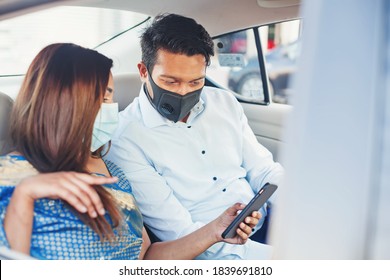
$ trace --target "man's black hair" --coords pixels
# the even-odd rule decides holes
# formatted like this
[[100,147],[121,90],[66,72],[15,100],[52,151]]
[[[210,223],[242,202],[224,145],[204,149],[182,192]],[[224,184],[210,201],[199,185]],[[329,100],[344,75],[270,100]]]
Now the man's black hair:
[[199,24],[193,19],[175,14],[162,14],[155,17],[151,25],[147,27],[141,37],[142,60],[149,71],[152,71],[157,59],[157,54],[158,50],[162,49],[175,54],[183,54],[189,56],[201,54],[205,57],[206,65],[210,65],[210,56],[214,56],[214,44],[210,36],[203,26]]

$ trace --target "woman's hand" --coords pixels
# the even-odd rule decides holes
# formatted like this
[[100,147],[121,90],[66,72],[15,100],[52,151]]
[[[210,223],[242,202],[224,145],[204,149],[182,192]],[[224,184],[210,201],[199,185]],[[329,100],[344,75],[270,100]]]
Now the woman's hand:
[[252,230],[258,223],[261,218],[261,214],[257,211],[253,211],[251,215],[246,217],[243,223],[242,221],[236,231],[237,235],[232,238],[223,239],[221,236],[222,232],[227,228],[237,215],[237,212],[245,208],[244,204],[237,203],[232,206],[226,210],[225,210],[223,214],[219,216],[216,220],[214,220],[216,228],[215,232],[219,241],[224,241],[228,243],[237,244],[245,244],[249,237],[252,232]]
[[104,215],[105,211],[102,203],[97,193],[91,185],[97,185],[108,184],[116,182],[117,178],[100,177],[83,173],[71,172],[56,172],[41,174],[24,179],[15,189],[13,196],[20,196],[33,203],[37,199],[43,198],[62,199],[68,203],[81,213],[88,213],[90,217],[95,218],[99,215]]

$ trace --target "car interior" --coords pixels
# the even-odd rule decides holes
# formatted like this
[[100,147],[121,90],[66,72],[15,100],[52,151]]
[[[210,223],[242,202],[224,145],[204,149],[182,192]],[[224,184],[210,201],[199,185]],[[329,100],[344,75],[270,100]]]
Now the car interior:
[[[269,101],[267,88],[264,89],[260,101],[248,99],[230,90],[241,101],[251,126],[255,133],[258,140],[272,152],[277,161],[279,152],[283,144],[282,137],[283,120],[292,108],[288,105],[274,104]],[[137,97],[140,91],[141,83],[138,72],[125,68],[113,72],[115,88],[114,100],[118,103],[120,112]],[[216,22],[211,10],[206,13],[202,11],[190,15],[203,24],[211,35],[215,37],[215,44],[219,47],[221,34],[233,32],[240,34],[259,32],[254,30],[240,31],[241,29],[253,26],[259,26],[258,16],[242,18],[232,26],[224,22],[223,27]],[[196,3],[169,1],[163,4],[167,7],[154,7],[148,1],[144,3],[130,4],[115,0],[105,4],[111,8],[137,11],[152,16],[165,11],[174,12],[180,14],[185,14],[203,3],[206,7],[211,5],[206,0]],[[0,78],[0,90],[8,90],[7,94],[0,95],[6,102],[0,102],[5,109],[1,111],[3,115],[0,133],[0,154],[7,154],[10,150],[10,146],[5,144],[8,138],[7,131],[9,116],[12,106],[12,100],[9,96],[16,97],[18,86],[22,81],[24,75],[5,76]],[[266,13],[265,21],[278,21],[287,15],[294,18],[298,17],[299,6],[297,0],[286,6],[282,3],[269,6],[265,5],[270,1],[246,1],[245,5],[241,5],[242,13],[246,14],[253,13],[252,8],[260,9],[261,14]],[[108,40],[108,43],[101,43],[96,49],[113,58],[116,66],[125,64],[123,60],[116,59],[117,54],[111,54],[112,50],[116,48],[115,44],[127,43],[123,37],[118,40]],[[237,12],[235,5],[227,5],[222,1],[214,1],[213,6],[224,8],[220,10],[227,19]],[[39,8],[35,7],[27,7],[21,10],[17,5],[13,7],[8,7],[8,11],[12,10],[12,14],[24,14]],[[269,218],[268,216],[262,231],[258,232],[254,238],[264,242],[267,236]],[[227,86],[215,81],[213,71],[211,75],[206,78],[206,85],[228,89]],[[104,4],[92,2],[78,1],[78,5],[93,6],[105,6]],[[152,242],[157,240],[149,229]],[[133,50],[134,57],[141,55]],[[7,18],[9,13],[1,16]],[[274,13],[267,12],[273,9]]]
[[[192,17],[203,25],[214,39],[217,46],[223,36],[242,31],[247,31],[247,56],[243,55],[241,50],[222,56],[217,55],[207,71],[207,85],[226,88],[240,101],[251,127],[259,142],[272,152],[274,158],[286,168],[286,178],[284,184],[278,188],[278,199],[274,205],[269,234],[271,244],[275,244],[275,259],[390,259],[390,221],[386,214],[390,209],[390,145],[390,89],[389,21],[390,7],[386,0],[372,1],[350,1],[252,0],[212,0],[183,1],[175,0],[155,1],[151,0],[135,1],[114,0],[36,1],[17,1],[0,2],[0,22],[42,10],[63,5],[138,12],[151,17],[164,12],[172,12]],[[297,65],[298,71],[290,82],[293,92],[288,104],[279,103],[272,99],[272,93],[265,60],[265,53],[276,41],[269,35],[284,29],[277,24],[302,19],[303,23],[293,27],[303,36],[300,41],[302,52]],[[100,45],[95,49],[114,59],[115,98],[121,111],[138,96],[141,85],[135,62],[139,61],[138,45],[130,51],[124,51],[122,47],[135,38],[127,39],[125,34]],[[254,94],[262,94],[260,99],[248,97],[234,91],[221,81],[238,69],[246,67],[242,63],[249,59],[249,54],[256,54],[260,68]],[[24,74],[10,75],[0,74],[0,155],[7,153],[10,147],[4,146],[12,103]],[[284,32],[287,44],[297,39],[287,27]],[[263,36],[262,28],[268,32],[268,38]],[[118,48],[125,53],[119,55]]]
[[[152,5],[147,1],[140,3],[132,4],[117,0],[112,0],[105,4],[88,1],[76,1],[74,5],[89,6],[94,6],[102,8],[106,6],[110,8],[136,11],[152,16],[162,12],[169,11],[184,15],[190,11],[193,17],[205,26],[211,36],[216,37],[215,42],[217,46],[221,35],[253,26],[258,26],[263,22],[277,22],[285,18],[299,18],[299,1],[289,1],[285,3],[278,1],[261,0],[257,1],[247,1],[239,7],[228,5],[222,1],[212,1],[215,8],[224,7],[219,11],[226,18],[230,18],[236,14],[238,9],[247,16],[233,22],[226,22],[219,24],[215,20],[212,10],[199,12],[196,7],[211,5],[206,1],[198,1],[197,3],[181,2],[170,0],[165,2],[161,7]],[[250,124],[258,140],[273,153],[275,160],[280,160],[279,151],[283,145],[282,134],[284,121],[292,107],[288,105],[247,99],[239,94],[231,91],[242,103]],[[117,54],[111,54],[112,50],[116,48],[115,44],[124,44],[123,39],[119,38],[100,45],[95,49],[114,59],[116,68],[120,65],[120,69],[113,73],[115,84],[115,98],[121,111],[138,95],[141,83],[137,73],[133,70],[129,71],[129,65],[122,67],[124,62],[116,59]],[[15,98],[18,88],[24,76],[20,75],[0,77],[0,90]],[[16,14],[21,14],[33,11],[38,7],[27,7],[19,11],[20,6],[9,4],[5,9],[8,13],[1,15],[3,19]],[[227,87],[215,81],[213,71],[208,71],[212,73],[207,78],[206,85],[220,87],[228,89]],[[269,100],[267,85],[264,90],[262,99]],[[52,7],[54,3],[38,3],[43,7]],[[134,58],[140,53],[133,53]],[[0,150],[1,154],[5,154],[3,150]],[[250,28],[247,32],[253,32]],[[133,69],[136,69],[134,61]],[[258,19],[261,14],[261,20]]]

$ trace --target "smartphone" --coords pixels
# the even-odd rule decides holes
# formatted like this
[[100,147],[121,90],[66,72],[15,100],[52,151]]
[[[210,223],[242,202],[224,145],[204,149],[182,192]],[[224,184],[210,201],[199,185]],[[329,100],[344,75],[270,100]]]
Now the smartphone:
[[243,222],[246,217],[251,215],[253,211],[258,211],[266,202],[276,190],[277,186],[272,184],[266,183],[238,215],[226,229],[222,234],[222,238],[231,238],[237,235],[236,230],[241,222]]

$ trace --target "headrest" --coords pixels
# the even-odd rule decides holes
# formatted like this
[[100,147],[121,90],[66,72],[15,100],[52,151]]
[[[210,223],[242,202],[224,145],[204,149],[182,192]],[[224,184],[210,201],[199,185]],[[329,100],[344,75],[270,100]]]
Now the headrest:
[[133,99],[139,95],[140,90],[142,83],[138,73],[127,73],[123,74],[118,74],[114,76],[114,86],[115,90],[114,97],[114,101],[118,103],[119,107],[119,111],[121,111],[127,107],[133,100]]

